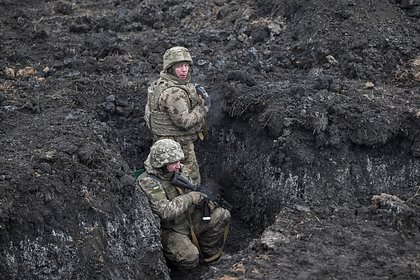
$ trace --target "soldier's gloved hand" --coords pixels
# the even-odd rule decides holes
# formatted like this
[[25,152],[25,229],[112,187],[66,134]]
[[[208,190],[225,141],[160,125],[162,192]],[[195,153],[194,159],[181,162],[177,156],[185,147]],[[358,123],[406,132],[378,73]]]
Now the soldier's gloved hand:
[[186,194],[189,195],[192,199],[193,204],[196,205],[200,204],[204,197],[206,197],[206,195],[202,193],[194,191],[190,192]]
[[202,97],[205,102],[205,106],[209,107],[207,108],[210,109],[211,107],[211,99],[207,92],[206,91],[203,85],[200,84],[196,84],[195,87],[198,94]]

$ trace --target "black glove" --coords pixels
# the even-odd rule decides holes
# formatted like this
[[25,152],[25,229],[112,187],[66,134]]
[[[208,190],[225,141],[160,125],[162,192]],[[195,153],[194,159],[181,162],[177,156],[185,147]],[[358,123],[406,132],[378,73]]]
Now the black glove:
[[203,85],[199,84],[196,84],[195,87],[198,94],[203,98],[205,102],[205,106],[209,107],[207,108],[210,109],[211,107],[211,99],[207,92],[206,91]]

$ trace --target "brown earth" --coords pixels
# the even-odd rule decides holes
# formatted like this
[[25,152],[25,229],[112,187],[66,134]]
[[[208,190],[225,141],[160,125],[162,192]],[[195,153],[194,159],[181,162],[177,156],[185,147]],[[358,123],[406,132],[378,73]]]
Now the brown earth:
[[[416,0],[360,1],[302,1],[249,1],[139,1],[129,0],[21,1],[1,0],[0,5],[0,191],[0,279],[420,279],[420,2]],[[141,166],[149,151],[151,136],[143,122],[146,88],[159,74],[163,52],[175,44],[189,47],[194,59],[193,76],[195,82],[204,84],[212,98],[209,138],[197,144],[197,154],[205,182],[215,186],[235,208],[225,256],[216,264],[204,265],[186,275],[169,271],[161,253],[157,223],[143,194],[136,189],[132,172]]]

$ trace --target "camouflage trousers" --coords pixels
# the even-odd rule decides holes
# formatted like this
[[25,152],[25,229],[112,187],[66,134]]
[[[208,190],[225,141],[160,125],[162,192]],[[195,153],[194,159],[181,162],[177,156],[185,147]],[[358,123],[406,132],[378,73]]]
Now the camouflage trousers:
[[[230,212],[224,208],[216,207],[211,215],[211,222],[205,223],[201,220],[202,216],[201,209],[195,209],[191,216],[194,232],[197,237],[202,255],[202,257],[207,258],[211,257],[220,252],[222,244],[225,227],[229,224],[230,218]],[[190,235],[181,234],[172,230],[167,229],[162,231],[161,239],[165,256],[170,266],[180,269],[192,269],[198,265],[200,253],[197,247],[193,243]]]
[[180,162],[188,169],[187,172],[192,181],[193,185],[200,185],[201,183],[201,177],[198,163],[196,157],[195,153],[194,144],[192,143],[188,143],[184,144],[181,144],[181,147],[184,153],[185,158]]

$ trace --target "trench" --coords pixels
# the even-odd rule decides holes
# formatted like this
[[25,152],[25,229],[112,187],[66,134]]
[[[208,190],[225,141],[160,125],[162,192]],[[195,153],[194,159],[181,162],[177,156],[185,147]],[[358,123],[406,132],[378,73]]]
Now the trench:
[[[241,207],[242,201],[247,197],[247,193],[236,192],[238,183],[235,173],[241,169],[236,167],[240,164],[231,158],[231,154],[237,153],[236,148],[232,147],[239,142],[235,138],[229,125],[232,121],[227,119],[222,122],[226,123],[225,129],[232,132],[226,133],[221,126],[211,128],[208,139],[204,141],[198,141],[195,148],[197,159],[200,165],[200,170],[202,177],[203,184],[210,186],[212,191],[219,194],[235,208],[231,213],[230,231],[228,239],[224,248],[224,253],[232,255],[246,248],[253,239],[258,237],[264,229],[261,224],[254,224],[262,217],[256,216],[245,208]],[[129,164],[133,171],[141,167],[149,152],[150,147],[152,144],[152,136],[148,130],[144,125],[138,126],[138,120],[143,115],[138,112],[127,118],[123,117],[104,119],[111,126],[123,157]],[[207,267],[203,266],[198,272],[188,276],[184,275],[172,275],[172,279],[196,279],[206,272]],[[264,225],[272,224],[275,215],[267,215],[263,214]],[[262,209],[259,215],[266,211]],[[239,190],[243,185],[239,184]],[[230,146],[225,146],[228,142]],[[228,165],[229,169],[225,169]]]
[[[256,239],[276,220],[276,214],[286,207],[303,207],[315,209],[322,215],[328,216],[343,209],[351,213],[366,213],[371,203],[372,196],[383,193],[388,193],[406,200],[415,193],[420,172],[420,164],[409,152],[409,144],[404,137],[396,137],[382,147],[374,149],[360,145],[343,145],[340,149],[315,146],[312,132],[299,131],[296,137],[295,147],[288,147],[278,139],[273,139],[263,128],[254,127],[248,123],[225,116],[218,126],[211,127],[207,141],[196,142],[196,152],[204,185],[210,182],[235,209],[232,213],[231,230],[224,250],[228,255],[233,255],[247,248],[252,240]],[[141,133],[120,133],[122,126],[113,126],[114,130],[119,130],[117,142],[122,143],[121,150],[127,161],[134,169],[146,158],[151,142],[151,138],[144,128]],[[207,271],[205,266],[195,274],[172,276],[172,279],[198,279]],[[125,131],[132,132],[129,122],[137,123],[134,118],[126,120]],[[411,220],[407,223],[416,226],[419,222]],[[393,226],[396,220],[391,218],[389,226]]]
[[[410,19],[403,15],[415,12],[419,6],[408,1],[381,3],[331,5],[331,12],[317,2],[290,3],[282,7],[273,1],[275,10],[263,1],[250,1],[248,8],[235,1],[217,1],[222,22],[200,24],[199,19],[186,40],[209,66],[215,62],[213,70],[204,65],[197,68],[204,83],[213,87],[212,94],[228,99],[239,113],[233,118],[225,117],[216,127],[213,123],[208,140],[197,144],[197,155],[205,182],[215,181],[226,200],[234,206],[231,233],[226,246],[227,254],[238,254],[275,222],[277,213],[286,207],[316,210],[320,219],[336,216],[357,220],[355,213],[363,213],[368,220],[372,196],[382,193],[388,193],[415,204],[414,213],[401,225],[393,209],[385,209],[383,218],[379,215],[385,230],[392,227],[420,228],[419,164],[418,87],[409,68],[409,60],[418,57],[418,15]],[[39,159],[44,176],[34,178],[30,168],[17,172],[12,164],[6,166],[12,175],[0,173],[0,182],[8,186],[10,199],[0,216],[12,225],[10,240],[35,245],[24,248],[3,243],[11,270],[21,277],[34,273],[40,277],[59,271],[72,275],[82,268],[84,276],[93,271],[106,272],[106,268],[94,267],[88,243],[63,242],[59,237],[78,236],[80,225],[72,224],[74,212],[79,212],[83,220],[94,221],[90,200],[80,200],[76,189],[69,189],[73,179],[82,185],[90,181],[88,174],[98,174],[95,169],[82,163],[81,178],[73,178],[78,172],[77,154],[71,145],[55,145],[56,135],[68,137],[79,117],[95,108],[99,120],[108,124],[114,132],[119,151],[132,169],[139,167],[146,157],[151,143],[151,136],[141,122],[145,99],[146,85],[161,61],[161,54],[170,43],[185,43],[168,26],[179,26],[169,13],[199,4],[196,0],[181,7],[174,0],[152,5],[152,15],[157,16],[158,24],[142,23],[142,15],[150,14],[145,1],[110,1],[99,9],[93,4],[71,5],[49,0],[44,6],[36,1],[24,1],[18,5],[3,0],[4,21],[4,65],[18,69],[29,65],[37,68],[39,76],[27,77],[6,77],[6,71],[2,74],[3,90],[0,100],[3,106],[0,117],[6,132],[12,136],[4,144],[7,156],[19,163],[26,161],[26,147],[33,147],[36,155],[47,152],[48,157]],[[366,258],[372,265],[364,268],[364,274],[357,274],[362,267],[351,265],[342,269],[341,279],[355,275],[354,279],[419,279],[418,235],[408,235],[413,244],[398,242],[383,244]],[[359,142],[377,143],[391,135],[392,139],[378,148],[351,143],[346,138],[340,147],[318,146],[312,131],[325,133],[347,128]],[[284,118],[299,117],[302,107],[295,104],[303,104],[307,110],[331,113],[330,119],[335,127],[328,130],[322,118],[316,118],[309,132],[301,125],[288,124],[290,135],[286,136],[280,128]],[[280,108],[271,127],[283,137],[273,137],[249,118],[241,122],[244,112],[257,118],[262,116],[259,102],[253,102],[262,97]],[[24,235],[33,233],[33,222],[43,231],[56,226],[63,216],[67,219],[65,228],[51,239],[61,241],[58,250],[55,243],[41,244],[29,243]],[[114,107],[100,107],[104,94],[118,93],[123,109],[113,112]],[[280,21],[273,41],[265,31],[266,19]],[[66,157],[52,166],[49,147],[58,147]],[[113,179],[101,178],[90,183],[93,190],[116,183]],[[387,257],[380,249],[391,244],[397,252],[407,251],[402,259],[398,253]],[[417,262],[402,262],[390,270],[393,274],[381,274],[388,264],[416,258]],[[62,212],[61,202],[71,196],[72,213]],[[107,249],[126,249],[114,235]],[[331,52],[339,61],[338,65],[325,65],[325,56]],[[328,28],[327,40],[309,27],[323,26]],[[98,248],[96,241],[104,241],[101,233],[85,238]],[[375,81],[375,89],[367,91],[362,84],[366,79]],[[231,37],[242,26],[249,36]],[[196,13],[211,11],[207,5],[197,5]],[[267,73],[270,86],[264,88],[260,82]],[[303,84],[310,76],[317,81],[308,87]],[[23,228],[13,217],[30,221]],[[277,98],[258,95],[264,89]],[[80,142],[78,132],[67,143]],[[59,255],[62,267],[49,255],[52,251],[52,256]],[[41,123],[51,111],[53,121]],[[118,223],[106,215],[95,213],[111,222]],[[119,234],[137,231],[126,227]],[[181,279],[199,279],[194,275],[186,275]],[[255,18],[265,29],[255,28]],[[359,21],[357,30],[348,22]],[[322,279],[335,277],[311,277],[299,279]],[[44,197],[47,205],[41,206],[38,201]],[[31,117],[27,124],[21,124],[26,116]],[[283,16],[287,18],[288,28],[284,28]],[[389,87],[396,81],[402,88]],[[86,153],[84,159],[91,160],[92,154]],[[399,72],[401,80],[391,80]],[[297,272],[289,267],[289,277]],[[354,79],[354,83],[345,83],[347,78]],[[111,187],[111,195],[120,193]],[[329,135],[333,142],[338,133]],[[91,264],[82,263],[84,259],[92,260]],[[134,266],[127,274],[135,275]],[[75,128],[86,133],[84,126]],[[46,66],[52,71],[39,71]],[[276,271],[287,272],[285,266]],[[4,260],[0,266],[6,272]],[[375,255],[382,257],[375,263]],[[112,206],[104,203],[102,209]],[[323,260],[329,260],[326,252]]]

